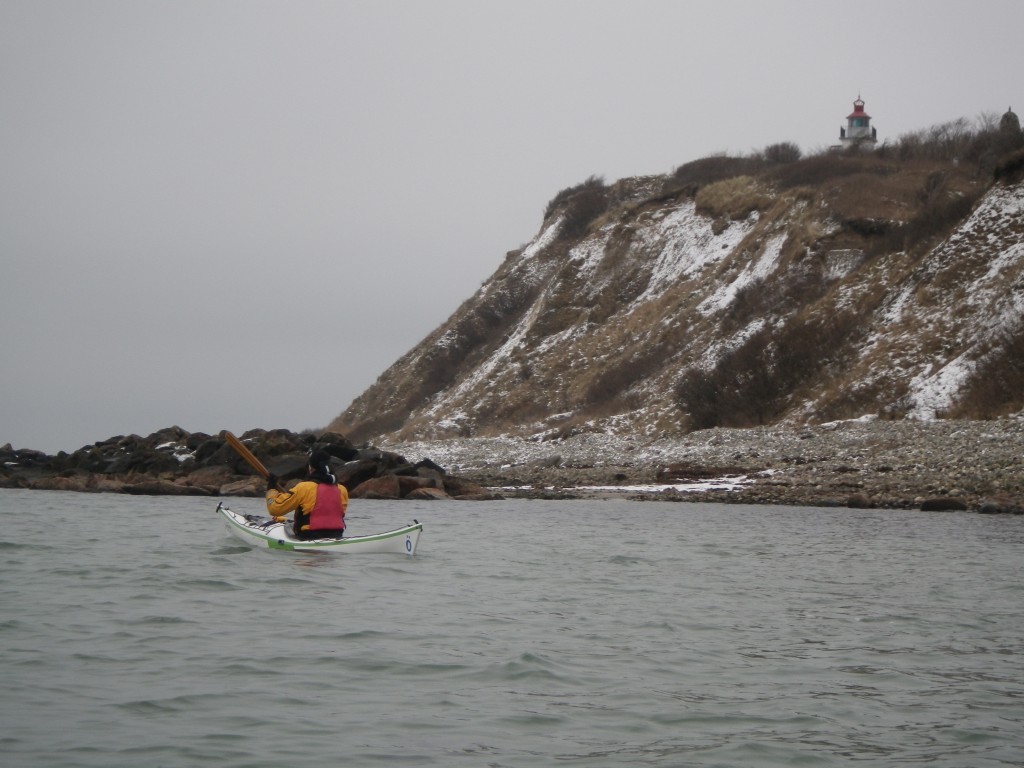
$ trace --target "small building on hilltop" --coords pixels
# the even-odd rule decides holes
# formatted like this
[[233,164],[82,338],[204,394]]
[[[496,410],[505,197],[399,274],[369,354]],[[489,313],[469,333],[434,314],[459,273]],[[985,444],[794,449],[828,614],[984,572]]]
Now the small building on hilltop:
[[1003,114],[1000,120],[999,129],[1001,134],[1015,137],[1021,133],[1021,124],[1017,115],[1012,111],[1012,107],[1009,107],[1006,113]]
[[877,141],[877,130],[870,125],[871,117],[864,110],[865,103],[859,96],[853,103],[854,109],[847,117],[847,125],[840,128],[840,143],[837,148],[843,149],[851,147],[857,147],[863,149],[873,149]]

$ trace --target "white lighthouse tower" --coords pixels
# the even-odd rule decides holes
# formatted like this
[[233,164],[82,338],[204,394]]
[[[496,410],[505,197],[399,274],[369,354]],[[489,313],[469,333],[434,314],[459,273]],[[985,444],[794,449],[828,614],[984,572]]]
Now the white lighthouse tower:
[[872,149],[877,141],[877,131],[870,125],[871,117],[864,110],[864,101],[859,96],[853,103],[854,111],[847,116],[847,126],[840,129],[840,145],[844,148],[854,146],[864,149]]

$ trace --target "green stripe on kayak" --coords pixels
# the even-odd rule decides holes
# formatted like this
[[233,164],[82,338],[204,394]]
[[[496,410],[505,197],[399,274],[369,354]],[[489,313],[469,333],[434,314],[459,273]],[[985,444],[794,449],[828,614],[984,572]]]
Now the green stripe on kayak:
[[292,542],[279,539],[267,538],[268,547],[273,549],[292,550],[298,548],[337,547],[352,543],[364,543],[399,538],[414,531],[422,531],[422,525],[417,525],[389,533],[378,535],[359,536],[348,539],[321,541],[312,540]]

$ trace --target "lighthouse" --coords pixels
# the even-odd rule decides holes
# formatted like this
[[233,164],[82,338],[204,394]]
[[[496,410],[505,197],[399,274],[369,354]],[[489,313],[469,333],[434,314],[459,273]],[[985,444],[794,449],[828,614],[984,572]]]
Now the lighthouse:
[[864,110],[865,103],[859,96],[853,103],[854,109],[847,117],[847,126],[840,129],[840,144],[842,148],[854,146],[863,149],[872,149],[877,141],[877,131],[870,125],[871,117]]

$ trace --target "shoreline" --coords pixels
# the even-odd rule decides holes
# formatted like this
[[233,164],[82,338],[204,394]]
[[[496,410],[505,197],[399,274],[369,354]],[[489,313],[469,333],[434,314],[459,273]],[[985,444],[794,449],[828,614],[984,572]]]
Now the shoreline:
[[[470,438],[417,442],[397,442],[381,446],[415,460],[428,457],[453,473],[511,498],[623,498],[645,500],[870,508],[970,510],[984,512],[1024,513],[1024,419],[1019,415],[992,421],[903,421],[853,420],[810,426],[777,426],[747,429],[718,429],[648,439],[583,432],[551,438]],[[729,489],[677,490],[673,486],[718,480],[723,483],[736,476],[745,476],[746,482]]]
[[[335,449],[337,466],[351,488],[370,498],[538,499],[611,499],[836,507],[948,510],[1024,514],[1024,417],[1024,413],[991,421],[883,421],[867,418],[808,426],[787,425],[741,429],[718,428],[685,434],[615,435],[575,426],[529,435],[438,439],[427,441],[389,441],[357,447],[338,434],[298,435],[282,430],[252,430],[245,434],[278,476],[302,471],[309,446],[318,440]],[[36,451],[0,447],[0,487],[155,495],[261,496],[264,483],[221,438],[171,427],[148,436],[117,437],[53,458]]]

